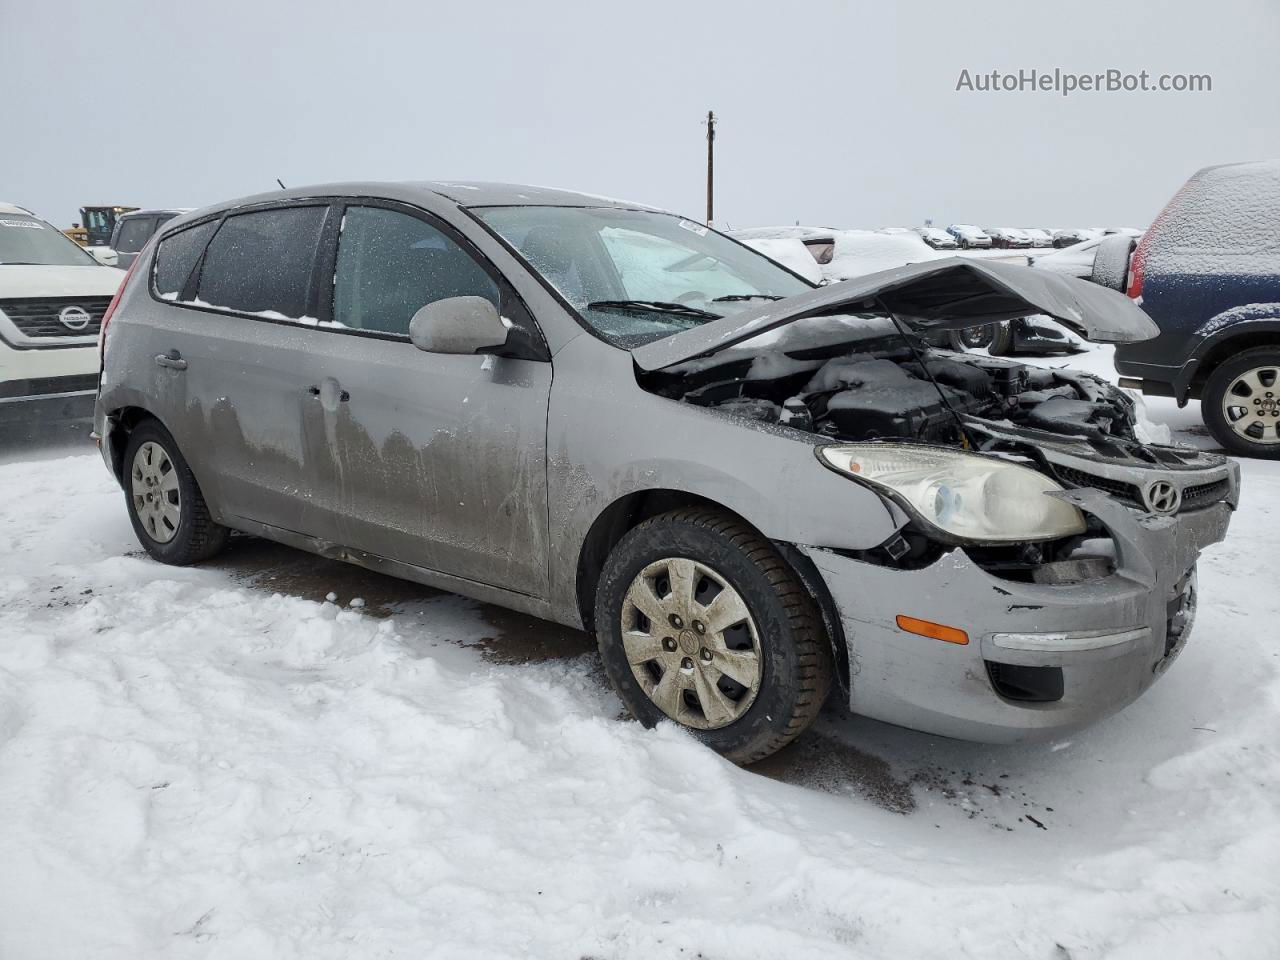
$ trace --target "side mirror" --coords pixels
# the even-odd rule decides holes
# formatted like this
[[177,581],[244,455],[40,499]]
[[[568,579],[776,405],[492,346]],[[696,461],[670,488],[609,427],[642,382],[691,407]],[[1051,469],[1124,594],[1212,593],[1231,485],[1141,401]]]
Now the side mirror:
[[412,342],[418,349],[432,353],[473,355],[491,353],[507,345],[510,328],[489,300],[475,296],[462,296],[444,299],[424,306],[415,313],[410,322],[409,335]]
[[109,247],[98,246],[85,248],[100,265],[113,267],[118,266],[118,253],[113,249]]

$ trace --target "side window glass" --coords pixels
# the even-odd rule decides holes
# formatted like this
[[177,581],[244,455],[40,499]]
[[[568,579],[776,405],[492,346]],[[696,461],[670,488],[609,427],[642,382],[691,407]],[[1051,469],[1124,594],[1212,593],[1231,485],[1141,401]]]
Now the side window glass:
[[447,235],[425,221],[402,212],[378,207],[351,206],[346,209],[338,246],[334,285],[334,321],[345,327],[407,336],[411,318],[421,307],[444,298],[479,295],[501,309],[498,284],[470,254]]
[[195,265],[218,224],[216,220],[177,232],[162,239],[157,252],[155,272],[155,291],[164,299],[173,300],[178,299]]
[[126,253],[136,253],[140,251],[151,233],[151,227],[155,220],[145,217],[125,219],[120,225],[115,249],[119,252]]
[[286,319],[305,319],[310,283],[321,228],[327,208],[322,205],[261,210],[228,217],[209,243],[200,275],[198,300],[210,306]]

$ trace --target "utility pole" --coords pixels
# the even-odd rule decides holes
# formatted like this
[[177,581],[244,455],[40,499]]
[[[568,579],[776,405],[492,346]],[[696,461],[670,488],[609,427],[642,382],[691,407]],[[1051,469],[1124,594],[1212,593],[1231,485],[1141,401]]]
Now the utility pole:
[[707,171],[706,204],[706,222],[709,227],[712,223],[713,217],[714,175],[714,150],[715,128],[716,119],[713,111],[709,110],[706,118],[707,134]]

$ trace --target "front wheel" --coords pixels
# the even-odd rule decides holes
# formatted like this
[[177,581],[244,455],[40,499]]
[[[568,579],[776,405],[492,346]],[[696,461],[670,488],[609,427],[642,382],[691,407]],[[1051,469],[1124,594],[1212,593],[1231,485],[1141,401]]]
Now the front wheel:
[[1280,459],[1280,347],[1262,347],[1241,352],[1219,365],[1208,378],[1202,394],[1202,415],[1212,435],[1228,451],[1238,456],[1272,459]]
[[776,752],[813,723],[827,695],[833,672],[832,649],[811,596],[772,544],[735,517],[714,509],[688,508],[653,517],[626,534],[607,559],[596,598],[596,633],[607,676],[630,712],[647,727],[671,719],[735,763],[748,764]]

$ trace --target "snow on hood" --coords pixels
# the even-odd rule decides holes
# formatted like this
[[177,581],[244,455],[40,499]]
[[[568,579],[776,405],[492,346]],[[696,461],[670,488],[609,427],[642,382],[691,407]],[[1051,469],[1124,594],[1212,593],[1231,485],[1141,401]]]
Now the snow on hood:
[[72,296],[114,296],[125,276],[125,272],[117,268],[91,265],[39,265],[11,264],[0,266],[0,299]]
[[823,278],[822,270],[801,240],[792,238],[747,238],[741,241],[815,284],[820,283]]
[[831,262],[823,267],[823,275],[830,280],[847,280],[867,275],[902,265],[944,259],[947,255],[930,246],[915,232],[894,233],[870,231],[848,230],[837,233],[833,238],[833,249]]
[[1012,264],[953,257],[912,264],[842,282],[734,314],[636,348],[632,354],[640,369],[656,370],[715,353],[788,323],[845,308],[875,310],[887,305],[907,327],[917,330],[950,329],[1044,313],[1090,341],[1112,343],[1141,341],[1157,336],[1158,327],[1136,304],[1122,294],[1079,279]]

